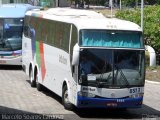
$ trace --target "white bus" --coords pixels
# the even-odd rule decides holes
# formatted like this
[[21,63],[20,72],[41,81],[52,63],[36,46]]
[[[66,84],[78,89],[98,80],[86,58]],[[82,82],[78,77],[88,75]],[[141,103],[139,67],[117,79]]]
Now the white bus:
[[[72,109],[74,105],[79,108],[137,108],[141,107],[143,101],[145,76],[144,57],[144,50],[145,52],[142,36],[142,32],[140,27],[134,23],[113,18],[106,18],[100,14],[92,11],[61,8],[54,8],[44,11],[30,11],[26,13],[24,24],[24,30],[22,52],[23,69],[29,77],[31,82],[31,87],[36,86],[39,91],[44,86],[52,91],[62,98],[63,105],[67,109]],[[90,62],[84,65],[84,58]],[[84,70],[87,69],[87,72]]]
[[22,37],[23,23],[23,19],[25,15],[26,11],[27,11],[32,9],[36,7],[34,7],[28,4],[4,4],[0,6],[0,65],[22,65],[22,59],[21,55],[22,51]]

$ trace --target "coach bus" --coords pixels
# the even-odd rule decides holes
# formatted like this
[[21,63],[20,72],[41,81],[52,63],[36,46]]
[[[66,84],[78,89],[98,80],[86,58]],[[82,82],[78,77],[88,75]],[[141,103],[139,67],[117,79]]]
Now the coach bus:
[[21,55],[22,51],[22,35],[23,25],[23,21],[25,14],[25,12],[34,8],[36,8],[28,4],[4,4],[0,6],[0,65],[22,65],[22,59]]
[[141,27],[134,23],[114,18],[106,18],[102,15],[93,11],[64,8],[52,8],[45,11],[31,11],[27,12],[24,21],[24,30],[22,48],[22,65],[24,70],[29,77],[30,81],[32,87],[37,87],[38,90],[42,90],[44,86],[52,91],[62,98],[62,103],[66,109],[73,109],[73,107],[82,108],[139,108],[142,106],[144,91],[145,72],[144,59],[144,46]]

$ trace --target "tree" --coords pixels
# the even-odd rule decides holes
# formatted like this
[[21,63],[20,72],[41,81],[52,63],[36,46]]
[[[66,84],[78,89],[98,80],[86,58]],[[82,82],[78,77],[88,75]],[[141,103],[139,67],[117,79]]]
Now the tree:
[[90,2],[90,0],[85,0],[86,4],[87,5],[89,6],[86,8],[89,8]]
[[145,3],[149,5],[152,5],[157,4],[157,0],[145,0]]
[[[145,44],[146,44],[151,46],[158,51],[159,49],[160,51],[160,6],[147,6],[146,8],[145,6],[144,13],[144,36]],[[127,20],[134,22],[140,25],[141,25],[141,21],[140,18],[141,20],[140,8],[134,8],[136,9],[123,10],[116,13],[116,17]]]

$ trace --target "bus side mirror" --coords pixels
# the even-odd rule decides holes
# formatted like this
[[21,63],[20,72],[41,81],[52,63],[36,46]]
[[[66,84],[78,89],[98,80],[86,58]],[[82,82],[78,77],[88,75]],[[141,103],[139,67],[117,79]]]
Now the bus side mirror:
[[79,60],[80,48],[78,44],[76,44],[73,49],[73,54],[72,61],[72,65],[78,65],[79,64]]

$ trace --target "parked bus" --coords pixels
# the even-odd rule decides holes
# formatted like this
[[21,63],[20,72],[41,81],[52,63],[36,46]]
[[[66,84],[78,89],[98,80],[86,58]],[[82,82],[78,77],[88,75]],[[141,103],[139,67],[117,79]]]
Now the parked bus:
[[27,11],[32,9],[36,7],[34,7],[28,4],[5,4],[0,6],[0,65],[22,65],[21,48],[22,50],[22,37],[23,25],[23,21],[26,11]]
[[[105,18],[102,14],[91,11],[62,8],[54,8],[44,11],[30,11],[26,13],[24,24],[24,30],[22,50],[22,54],[23,68],[27,75],[29,76],[32,87],[37,87],[38,90],[42,90],[44,86],[52,91],[62,98],[63,105],[67,109],[72,109],[74,105],[79,108],[138,108],[142,106],[144,91],[145,72],[144,61],[144,52],[145,52],[141,28],[134,23],[114,18]],[[90,61],[85,63],[84,61]]]

